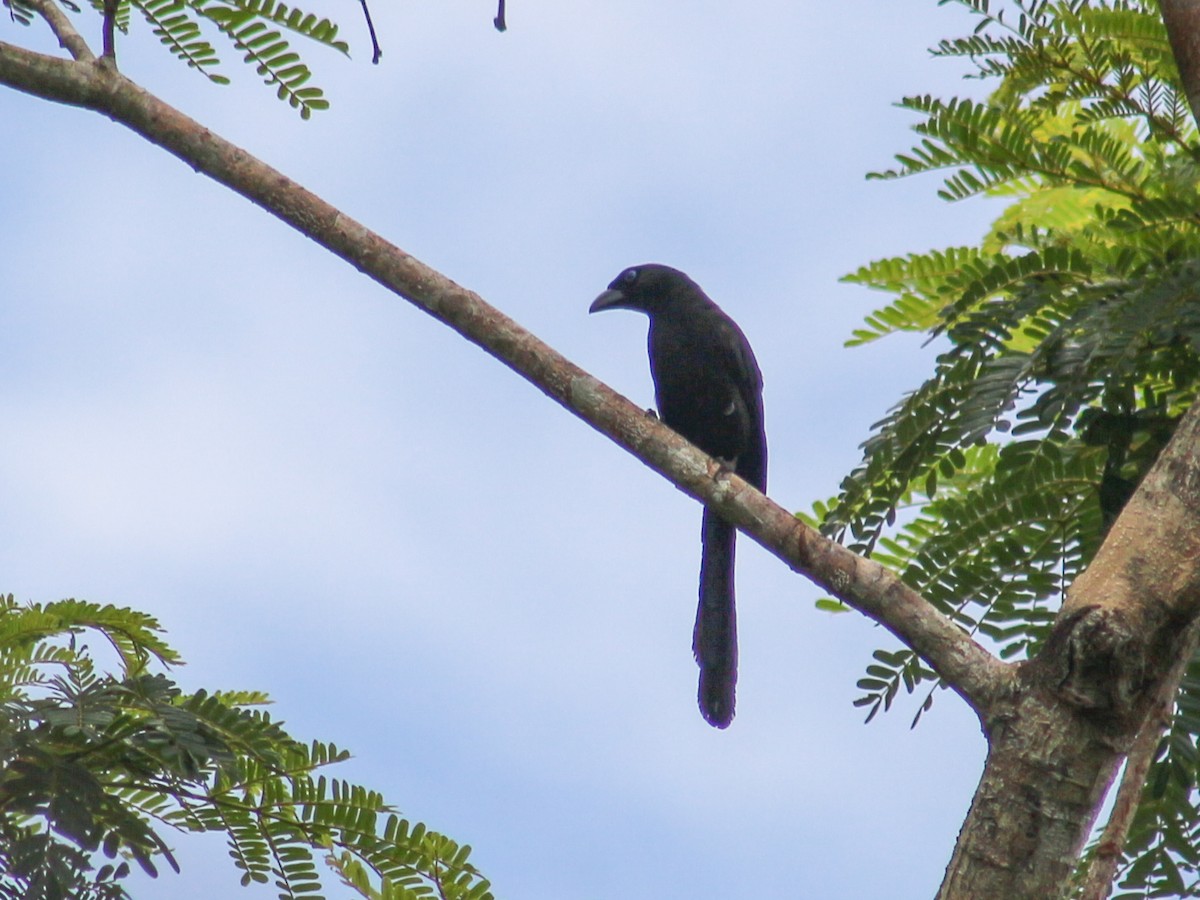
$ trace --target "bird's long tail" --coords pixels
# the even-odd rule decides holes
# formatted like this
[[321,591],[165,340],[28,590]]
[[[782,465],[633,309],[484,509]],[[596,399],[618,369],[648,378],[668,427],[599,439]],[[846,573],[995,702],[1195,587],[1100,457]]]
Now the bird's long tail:
[[698,609],[693,640],[693,650],[700,668],[699,689],[699,705],[703,716],[713,727],[726,728],[734,716],[737,652],[734,576],[736,529],[706,507],[703,514],[702,533],[702,558]]

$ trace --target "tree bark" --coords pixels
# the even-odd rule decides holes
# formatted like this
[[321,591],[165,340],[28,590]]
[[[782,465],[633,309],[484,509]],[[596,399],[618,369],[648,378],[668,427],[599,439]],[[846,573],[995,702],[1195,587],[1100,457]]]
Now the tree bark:
[[997,699],[983,722],[989,745],[985,769],[938,896],[942,900],[1002,900],[1063,897],[1076,862],[1121,763],[1153,709],[1161,709],[1164,683],[1177,675],[1180,657],[1193,651],[1192,624],[1200,606],[1200,408],[1197,403],[1181,421],[1174,436],[1123,511],[1087,571],[1076,579],[1042,654],[1018,666],[1011,692]]
[[1200,121],[1200,0],[1160,0],[1160,9],[1191,111],[1195,120]]
[[1153,706],[1126,759],[1121,781],[1109,819],[1097,840],[1098,844],[1087,871],[1082,880],[1078,900],[1105,900],[1110,894],[1122,857],[1127,838],[1145,788],[1148,775],[1162,737],[1171,726],[1174,716],[1174,701],[1200,639],[1200,620],[1193,620],[1170,672],[1164,680]]

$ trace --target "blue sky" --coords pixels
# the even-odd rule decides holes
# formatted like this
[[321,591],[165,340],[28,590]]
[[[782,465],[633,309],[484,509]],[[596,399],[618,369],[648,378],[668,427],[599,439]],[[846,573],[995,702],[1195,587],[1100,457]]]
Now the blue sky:
[[[739,716],[725,733],[699,718],[690,643],[699,555],[699,507],[489,357],[240,198],[105,118],[0,91],[0,223],[7,250],[0,278],[0,590],[41,602],[71,595],[152,612],[189,663],[176,674],[186,687],[262,688],[297,737],[332,740],[356,754],[339,774],[379,789],[406,814],[469,844],[499,897],[541,900],[689,897],[926,898],[936,889],[978,776],[985,745],[972,715],[950,694],[911,732],[912,702],[866,727],[851,701],[871,650],[894,642],[861,616],[817,613],[817,591],[744,538],[739,547]],[[505,35],[492,30],[490,1],[374,5],[385,58],[373,68],[355,3],[326,4],[356,51],[352,63],[314,47],[304,52],[334,107],[304,124],[228,52],[224,69],[235,85],[217,89],[175,64],[143,27],[119,46],[125,73],[485,298],[639,404],[652,405],[641,316],[587,316],[588,303],[625,265],[658,260],[688,271],[744,328],[764,372],[772,497],[793,510],[832,495],[872,423],[927,371],[932,355],[913,337],[847,351],[841,342],[882,297],[836,280],[872,258],[975,240],[987,225],[989,207],[938,202],[935,181],[866,182],[911,143],[910,116],[890,105],[905,94],[980,91],[926,48],[972,26],[964,11],[929,1],[757,3],[514,0]],[[137,885],[139,898],[268,897],[271,890],[241,890],[220,841],[175,841],[185,873]],[[0,39],[49,50],[45,36],[2,20]]]

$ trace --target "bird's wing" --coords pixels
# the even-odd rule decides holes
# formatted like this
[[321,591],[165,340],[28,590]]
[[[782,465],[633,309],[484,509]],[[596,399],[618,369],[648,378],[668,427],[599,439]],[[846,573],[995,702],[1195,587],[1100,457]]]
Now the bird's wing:
[[714,330],[717,338],[714,344],[718,364],[729,373],[738,397],[744,421],[746,449],[738,455],[737,472],[761,490],[765,490],[766,478],[766,448],[763,421],[762,389],[763,383],[761,372],[748,342],[738,326],[726,316],[722,315]]

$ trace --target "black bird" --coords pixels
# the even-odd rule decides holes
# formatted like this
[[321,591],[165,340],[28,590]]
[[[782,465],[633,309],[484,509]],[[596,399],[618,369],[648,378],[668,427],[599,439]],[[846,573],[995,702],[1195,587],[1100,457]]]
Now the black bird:
[[[589,313],[611,309],[631,309],[649,314],[648,351],[659,416],[664,423],[710,455],[719,459],[762,492],[766,487],[767,452],[762,407],[762,377],[750,346],[740,328],[686,274],[664,265],[648,264],[625,269],[590,306]],[[702,525],[702,556],[698,610],[692,646],[700,668],[699,705],[704,718],[713,726],[725,729],[733,719],[737,670],[736,615],[734,593],[735,528],[705,506]]]

